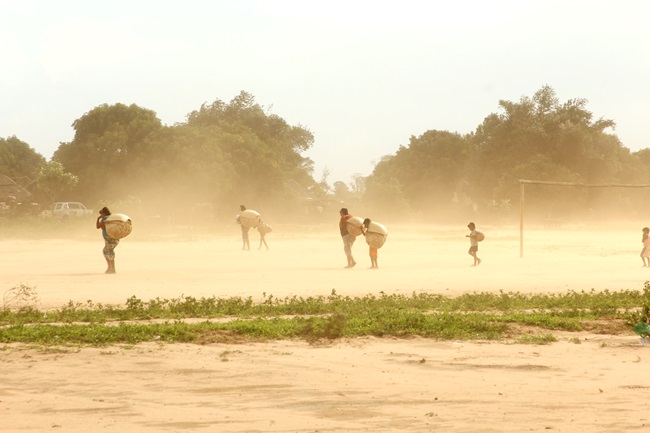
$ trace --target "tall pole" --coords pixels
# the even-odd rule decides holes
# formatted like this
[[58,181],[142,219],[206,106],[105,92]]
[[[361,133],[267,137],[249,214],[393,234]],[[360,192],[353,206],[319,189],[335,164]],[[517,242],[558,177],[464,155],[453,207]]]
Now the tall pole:
[[524,222],[524,193],[525,183],[520,180],[520,258],[523,258],[523,242]]

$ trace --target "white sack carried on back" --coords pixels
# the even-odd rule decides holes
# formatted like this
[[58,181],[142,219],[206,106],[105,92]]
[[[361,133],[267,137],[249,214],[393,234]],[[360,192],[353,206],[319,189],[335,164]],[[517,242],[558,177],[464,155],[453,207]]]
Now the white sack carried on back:
[[371,221],[367,230],[366,235],[366,242],[370,247],[378,249],[383,246],[387,238],[387,229],[383,224]]
[[107,233],[111,238],[116,239],[120,239],[124,238],[130,234],[132,230],[132,221],[127,215],[123,214],[116,213],[108,216],[104,222],[105,229]]
[[363,219],[360,217],[352,216],[354,217],[349,218],[346,222],[348,233],[354,236],[358,236],[362,234],[363,233],[361,227],[363,224]]
[[260,214],[254,210],[248,209],[242,212],[239,216],[239,223],[243,226],[250,228],[256,227],[260,221]]

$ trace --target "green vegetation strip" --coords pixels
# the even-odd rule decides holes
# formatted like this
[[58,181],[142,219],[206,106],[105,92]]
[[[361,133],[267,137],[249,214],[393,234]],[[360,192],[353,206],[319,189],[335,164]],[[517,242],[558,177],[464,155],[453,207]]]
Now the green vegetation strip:
[[[545,331],[581,331],[587,321],[623,319],[630,326],[646,319],[650,308],[650,285],[646,282],[643,290],[571,292],[563,294],[471,293],[452,298],[436,294],[388,295],[384,293],[353,298],[341,296],[334,291],[329,296],[276,298],[265,294],[262,301],[255,304],[251,298],[202,298],[156,299],[146,302],[134,297],[128,299],[124,307],[98,304],[89,301],[84,304],[69,303],[60,309],[45,312],[29,306],[15,307],[5,306],[0,312],[0,343],[21,342],[49,345],[56,344],[107,345],[123,343],[133,344],[150,341],[194,343],[203,344],[214,342],[291,339],[295,338],[310,341],[367,336],[422,337],[444,340],[502,339],[511,333],[511,326],[521,325]],[[518,341],[535,344],[545,344],[555,340],[551,333],[524,334]],[[14,292],[26,299],[36,298],[30,287],[20,286]]]

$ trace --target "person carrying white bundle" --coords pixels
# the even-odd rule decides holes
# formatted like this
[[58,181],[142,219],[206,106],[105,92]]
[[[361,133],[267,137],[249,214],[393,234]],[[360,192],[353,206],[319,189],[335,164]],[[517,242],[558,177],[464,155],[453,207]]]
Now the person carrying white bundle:
[[482,242],[485,236],[481,231],[477,230],[474,222],[470,222],[467,226],[470,231],[470,235],[466,235],[470,240],[470,247],[467,253],[474,258],[474,264],[471,266],[475,267],[481,264],[482,260],[477,257],[478,247],[478,242]]
[[236,216],[236,222],[240,225],[242,234],[242,239],[243,245],[242,250],[250,250],[249,232],[250,228],[258,227],[257,226],[260,220],[259,213],[253,210],[248,210],[245,205],[240,205],[241,213]]
[[344,246],[344,252],[347,258],[348,265],[344,268],[351,268],[355,266],[356,262],[353,257],[352,252],[352,247],[356,239],[356,235],[349,233],[349,226],[348,222],[354,216],[349,213],[347,208],[340,208],[340,214],[339,227]]
[[103,249],[103,254],[108,266],[105,273],[110,274],[116,273],[115,266],[115,254],[114,250],[119,243],[119,239],[112,238],[107,232],[105,222],[107,218],[112,214],[107,207],[103,207],[99,212],[96,222],[96,228],[102,230],[102,235],[106,244]]
[[382,224],[372,221],[367,217],[363,222],[362,229],[363,227],[363,233],[366,239],[366,242],[369,246],[369,254],[371,261],[371,267],[368,269],[378,269],[378,249],[382,247],[386,240],[387,236],[387,230]]
[[272,227],[268,224],[264,222],[260,219],[260,220],[257,226],[257,229],[260,234],[260,241],[259,248],[257,249],[261,249],[263,243],[266,248],[268,251],[268,246],[266,242],[265,237],[266,234],[271,232],[272,231]]

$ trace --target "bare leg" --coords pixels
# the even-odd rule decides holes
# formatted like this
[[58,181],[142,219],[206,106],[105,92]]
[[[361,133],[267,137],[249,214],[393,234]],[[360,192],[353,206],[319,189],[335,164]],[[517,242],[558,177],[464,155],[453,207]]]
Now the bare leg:
[[113,260],[109,260],[107,259],[108,264],[108,268],[106,272],[108,274],[112,274],[116,273],[115,266],[115,261]]

